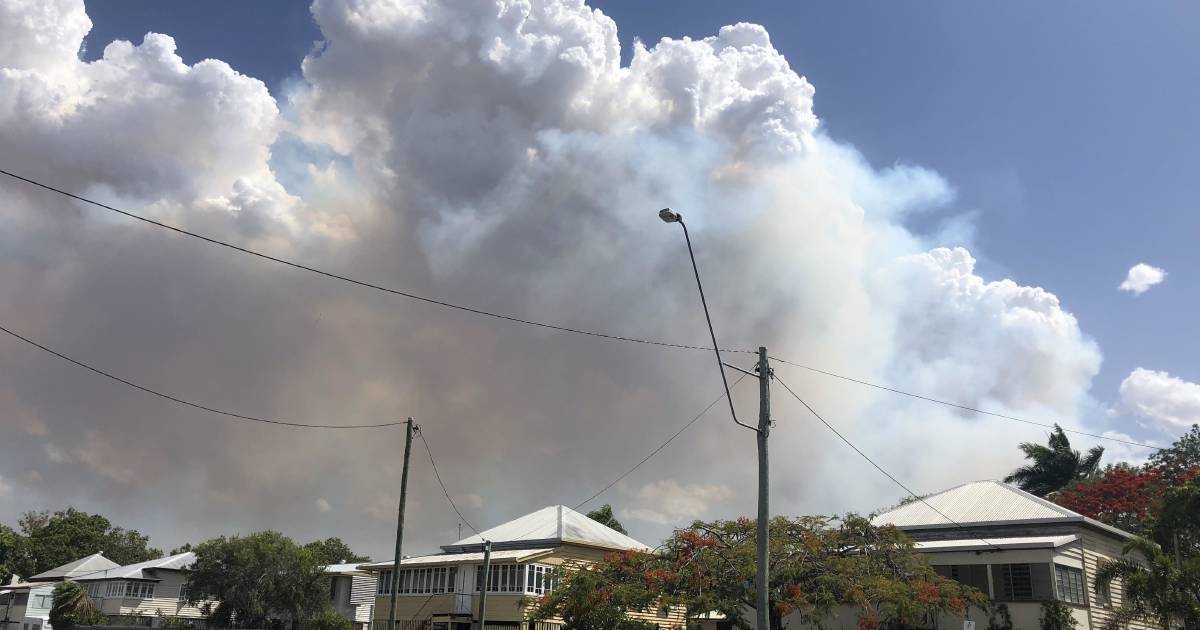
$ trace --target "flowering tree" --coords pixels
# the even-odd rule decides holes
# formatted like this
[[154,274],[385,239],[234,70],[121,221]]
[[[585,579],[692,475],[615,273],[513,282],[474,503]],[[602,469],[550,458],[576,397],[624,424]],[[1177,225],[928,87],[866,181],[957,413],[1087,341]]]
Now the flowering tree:
[[[986,599],[980,592],[937,575],[902,532],[892,527],[876,527],[863,517],[851,515],[841,518],[815,516],[773,519],[770,525],[771,572],[768,587],[772,629],[781,628],[784,617],[797,614],[801,623],[820,623],[842,604],[855,608],[862,628],[918,626],[942,612],[964,613],[968,606],[986,606]],[[756,603],[756,525],[752,519],[693,523],[691,527],[676,531],[656,553],[614,553],[597,565],[565,571],[562,587],[539,600],[530,612],[531,620],[562,616],[569,630],[588,627],[570,623],[575,611],[648,612],[672,606],[684,606],[692,612],[718,611],[741,627],[748,627],[747,613]]]
[[1078,482],[1050,497],[1058,505],[1113,526],[1135,534],[1142,534],[1148,531],[1151,518],[1158,508],[1165,490],[1160,469],[1151,467],[1139,468],[1122,465],[1108,467],[1096,477]]

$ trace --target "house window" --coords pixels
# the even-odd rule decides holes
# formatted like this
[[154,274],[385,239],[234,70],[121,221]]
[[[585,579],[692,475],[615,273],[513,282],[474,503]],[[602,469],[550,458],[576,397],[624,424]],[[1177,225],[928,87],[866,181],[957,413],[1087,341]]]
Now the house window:
[[[396,579],[398,595],[410,595],[452,593],[456,590],[457,567],[425,567],[400,570]],[[377,595],[389,595],[393,571],[386,570],[380,572],[377,588]]]
[[[503,593],[519,593],[540,595],[553,590],[552,566],[539,565],[500,564],[502,565],[491,565],[489,573],[488,592]],[[476,591],[481,590],[483,586],[483,566],[476,566]]]
[[1029,564],[1009,564],[998,566],[1000,580],[996,585],[997,593],[997,599],[1011,601],[1031,600],[1034,598],[1031,568]]
[[154,594],[154,583],[150,582],[140,582],[130,581],[125,583],[124,597],[128,598],[143,599],[152,598]]
[[1081,569],[1054,564],[1057,595],[1059,600],[1080,605],[1086,604],[1084,589],[1084,581],[1083,574]]
[[124,583],[119,581],[112,581],[107,583],[105,592],[107,597],[119,597],[123,595],[124,589]]
[[989,590],[986,564],[970,564],[968,565],[932,565],[935,572],[944,577],[952,579],[964,585],[973,587],[986,594]]

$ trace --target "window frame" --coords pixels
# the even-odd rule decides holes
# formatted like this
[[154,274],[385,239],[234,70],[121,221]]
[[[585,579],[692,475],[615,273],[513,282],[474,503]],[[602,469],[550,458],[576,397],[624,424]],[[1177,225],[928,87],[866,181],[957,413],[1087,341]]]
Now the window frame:
[[1054,563],[1054,574],[1055,596],[1057,600],[1070,604],[1083,606],[1087,606],[1086,582],[1082,569],[1061,564]]

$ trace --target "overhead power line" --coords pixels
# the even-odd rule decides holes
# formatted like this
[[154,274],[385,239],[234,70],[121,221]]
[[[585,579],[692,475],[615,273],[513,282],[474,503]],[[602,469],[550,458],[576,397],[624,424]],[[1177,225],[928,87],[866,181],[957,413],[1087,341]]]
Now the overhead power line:
[[400,421],[372,424],[347,425],[308,424],[269,419],[226,411],[190,401],[149,388],[77,360],[0,325],[0,331],[16,339],[84,369],[145,393],[183,405],[211,413],[245,421],[300,428],[327,429],[364,429],[390,427],[402,425],[405,421]]
[[[366,288],[442,307],[501,320],[568,333],[616,341],[671,348],[704,351],[714,350],[709,347],[629,337],[575,328],[477,309],[359,280],[253,250],[164,223],[90,199],[0,168],[1,174],[51,192],[161,228],[262,259]],[[772,360],[857,384],[958,409],[1046,428],[1054,428],[1055,425],[985,410],[877,384],[813,367],[778,357],[772,356]],[[1096,439],[1161,451],[1163,447],[1107,436],[1070,428],[1062,428],[1065,432],[1092,437]],[[721,349],[720,352],[753,354],[757,351],[746,349]],[[369,426],[394,426],[390,424]]]
[[[630,337],[576,328],[538,321],[457,304],[420,295],[399,289],[391,288],[324,270],[243,247],[168,224],[96,201],[8,171],[0,169],[1,174],[29,184],[154,226],[265,260],[374,290],[434,305],[496,319],[562,332],[616,341],[681,349],[710,351],[714,348]],[[756,351],[750,350],[722,349],[721,352],[742,353],[752,353]]]
[[423,431],[418,431],[417,435],[421,440],[428,454],[432,469],[436,479],[444,494],[450,506],[464,524],[473,532],[477,535],[481,535],[480,533],[462,513],[451,496],[439,473],[432,451],[424,435]]
[[[827,428],[852,449],[881,473],[915,499],[919,501],[944,518],[948,522],[965,531],[969,531],[962,525],[938,509],[921,496],[915,493],[906,485],[872,459],[829,423],[806,402],[802,399],[780,378],[776,374],[775,379],[803,406]],[[999,551],[1003,548],[980,536],[979,540]]]
[[[652,450],[636,464],[595,493],[575,506],[576,511],[614,486],[636,470],[661,451],[675,439],[694,424],[723,399],[727,398],[728,394],[723,394],[709,403],[706,407],[658,446]],[[736,387],[747,376],[743,373],[726,391]]]
[[1057,426],[1066,432],[1090,437],[1102,440],[1155,450],[1163,450],[1163,447],[1107,436],[1070,428],[1065,428],[1060,425],[1039,422],[1018,417],[985,410],[958,403],[951,402],[882,385],[846,376],[777,357],[772,356],[771,359],[789,365],[842,380],[877,389],[949,407],[984,415],[1052,429]]

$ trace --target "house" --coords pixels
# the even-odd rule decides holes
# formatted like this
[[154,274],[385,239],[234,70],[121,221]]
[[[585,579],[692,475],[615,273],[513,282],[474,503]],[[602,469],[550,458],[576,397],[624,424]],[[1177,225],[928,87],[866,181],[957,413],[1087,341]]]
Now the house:
[[[533,624],[525,620],[523,598],[543,595],[555,588],[554,571],[565,564],[595,562],[609,553],[630,550],[649,550],[647,546],[565,506],[557,505],[538,510],[475,535],[441,547],[441,553],[402,559],[399,573],[396,612],[397,625],[404,630],[472,630],[472,624],[477,624],[485,540],[492,542],[486,614],[488,630],[557,630],[562,625],[552,621]],[[386,630],[393,562],[361,564],[360,569],[378,573],[378,587],[374,610],[375,630]],[[668,613],[651,612],[637,617],[657,623],[665,630],[685,627],[683,610],[673,610]]]
[[53,583],[70,580],[80,583],[87,591],[96,607],[111,620],[120,620],[124,625],[135,624],[156,627],[164,617],[200,621],[205,617],[201,609],[186,602],[183,592],[186,568],[195,560],[195,554],[188,552],[153,560],[121,566],[97,553],[39,574],[32,579]]
[[53,601],[52,593],[56,582],[22,582],[14,575],[11,584],[0,587],[0,630],[52,630],[49,621],[49,614]]
[[330,577],[330,592],[331,604],[336,611],[354,624],[355,630],[369,630],[377,592],[377,573],[359,569],[359,563],[329,565],[323,568]]
[[[967,483],[881,513],[872,520],[877,525],[893,525],[906,532],[938,573],[978,589],[1006,606],[1014,628],[1037,629],[1043,602],[1058,601],[1065,603],[1078,623],[1078,630],[1101,629],[1123,601],[1119,582],[1097,592],[1094,577],[1100,564],[1122,556],[1122,548],[1134,535],[1079,514],[1001,482],[988,480]],[[968,613],[978,629],[988,627],[988,613],[975,610]],[[939,628],[963,628],[963,618],[937,620]],[[1150,628],[1135,622],[1129,628]]]

